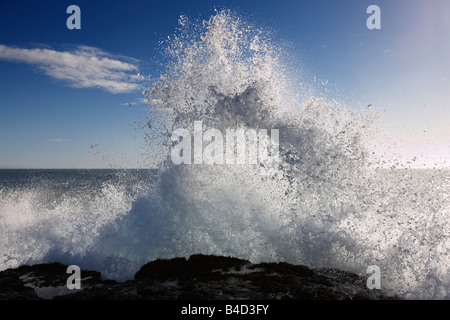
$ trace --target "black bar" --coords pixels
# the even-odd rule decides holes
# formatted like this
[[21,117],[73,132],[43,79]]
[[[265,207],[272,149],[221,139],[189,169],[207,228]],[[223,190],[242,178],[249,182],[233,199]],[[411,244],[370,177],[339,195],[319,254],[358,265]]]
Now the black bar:
[[[254,319],[318,319],[325,317],[339,317],[364,319],[368,317],[378,317],[382,320],[387,317],[401,315],[403,319],[408,316],[416,316],[425,312],[428,317],[441,314],[450,307],[450,301],[381,300],[341,301],[332,300],[328,301],[323,300],[317,301],[300,300],[296,301],[250,300],[233,301],[227,300],[201,300],[185,301],[181,300],[171,301],[153,301],[149,300],[141,301],[121,300],[115,301],[95,301],[91,300],[65,301],[0,301],[0,311],[6,315],[10,310],[16,319],[21,316],[37,316],[42,315],[46,318],[63,319],[72,316],[79,316],[82,320],[86,317],[98,316],[102,319],[112,317],[119,319],[123,317],[127,320],[133,315],[139,316],[139,319],[239,319],[247,318]],[[250,306],[267,305],[266,313]],[[207,308],[215,308],[212,316],[205,312]],[[182,314],[183,308],[190,308],[191,314]],[[194,307],[199,308],[193,313]],[[230,313],[231,307],[234,312]],[[258,315],[255,310],[259,310]]]

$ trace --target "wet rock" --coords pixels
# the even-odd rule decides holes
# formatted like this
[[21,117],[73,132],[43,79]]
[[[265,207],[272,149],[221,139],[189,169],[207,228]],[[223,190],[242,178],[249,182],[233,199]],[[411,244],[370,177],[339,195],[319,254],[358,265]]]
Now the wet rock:
[[123,282],[101,279],[101,274],[95,271],[81,270],[81,290],[69,290],[65,284],[69,276],[66,272],[68,266],[58,263],[42,264],[31,266],[25,266],[0,272],[0,299],[15,300],[23,299],[121,300],[242,300],[250,299],[281,300],[349,300],[396,299],[383,295],[380,290],[370,290],[365,287],[366,279],[355,274],[335,269],[316,269],[285,263],[268,263],[252,264],[248,261],[231,257],[204,255],[198,254],[189,258],[159,259],[145,264],[135,275],[134,279]]
[[239,267],[249,263],[248,261],[231,257],[216,256],[199,255],[193,255],[187,260],[184,258],[174,258],[169,260],[163,259],[158,259],[143,266],[135,275],[135,280],[148,280],[161,279],[182,278],[196,276],[204,276],[213,272],[216,270],[226,270],[232,267]]
[[38,296],[33,289],[24,285],[17,275],[9,273],[5,273],[0,279],[0,300],[39,300]]

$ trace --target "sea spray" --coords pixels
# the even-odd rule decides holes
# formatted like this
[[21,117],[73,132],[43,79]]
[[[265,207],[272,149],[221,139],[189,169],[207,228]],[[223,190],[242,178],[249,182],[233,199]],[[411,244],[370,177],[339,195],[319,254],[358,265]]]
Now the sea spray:
[[[265,261],[283,261],[317,267],[335,267],[365,275],[368,266],[377,265],[380,269],[382,290],[408,298],[448,298],[450,261],[447,250],[450,245],[449,212],[449,171],[439,170],[384,169],[378,165],[384,160],[374,158],[368,141],[373,139],[373,125],[377,120],[376,109],[356,110],[320,95],[305,97],[296,93],[295,83],[283,63],[283,52],[264,31],[248,24],[227,10],[217,12],[206,21],[191,21],[181,16],[177,33],[164,42],[166,66],[159,79],[146,92],[149,103],[148,118],[142,120],[152,126],[143,126],[149,154],[156,148],[167,156],[156,171],[149,174],[143,171],[120,171],[107,178],[91,172],[86,184],[78,184],[81,171],[74,180],[52,177],[42,184],[43,174],[39,173],[26,187],[0,187],[0,268],[4,269],[26,263],[58,261],[100,271],[104,277],[120,280],[130,279],[145,262],[158,258],[185,257],[195,253],[230,255],[256,262]],[[202,121],[205,128],[216,128],[224,133],[228,129],[279,129],[279,169],[275,175],[260,175],[260,164],[210,164],[204,165],[174,164],[170,157],[172,131],[183,128],[193,132],[194,121]],[[68,181],[66,187],[58,181]]]
[[[228,11],[219,11],[207,21],[191,23],[186,17],[180,17],[180,31],[166,42],[170,62],[163,76],[147,91],[151,116],[158,108],[167,110],[167,133],[177,128],[191,128],[193,122],[200,120],[222,130],[229,128],[279,128],[281,170],[274,178],[260,177],[254,167],[207,166],[201,168],[189,166],[175,166],[169,162],[161,171],[164,181],[177,181],[165,190],[173,195],[163,200],[179,204],[171,213],[184,218],[185,228],[176,234],[187,233],[179,249],[220,254],[230,254],[253,260],[285,261],[319,267],[337,267],[363,274],[369,265],[378,264],[382,270],[384,289],[406,297],[447,297],[448,280],[445,274],[450,263],[444,249],[449,235],[447,224],[448,198],[448,171],[382,169],[380,165],[387,159],[374,158],[370,147],[373,143],[378,115],[370,106],[364,110],[355,110],[320,96],[299,100],[283,62],[283,54],[262,30],[250,26]],[[432,239],[438,249],[424,239]],[[418,226],[421,231],[412,231]],[[423,247],[415,247],[419,242]]]

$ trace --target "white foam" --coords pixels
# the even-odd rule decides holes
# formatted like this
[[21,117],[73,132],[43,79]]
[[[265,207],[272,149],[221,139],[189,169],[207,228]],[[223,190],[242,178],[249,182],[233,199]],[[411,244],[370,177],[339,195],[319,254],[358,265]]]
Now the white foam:
[[257,165],[173,165],[169,158],[161,167],[157,177],[138,190],[129,191],[133,176],[122,176],[123,183],[107,183],[95,194],[70,195],[51,205],[44,200],[45,187],[25,191],[0,191],[0,268],[4,269],[32,262],[59,261],[101,271],[103,277],[121,280],[130,279],[145,262],[158,258],[187,257],[196,253],[237,256],[255,263],[279,261],[304,264],[313,267],[335,267],[364,274],[369,265],[379,265],[382,275],[382,285],[388,292],[415,298],[448,298],[450,261],[447,251],[450,237],[448,171],[379,170],[365,142],[372,133],[371,125],[377,118],[373,110],[355,110],[324,98],[298,99],[282,62],[282,53],[265,32],[249,25],[228,11],[219,11],[205,23],[181,19],[179,32],[167,42],[169,64],[165,74],[147,92],[151,104],[148,117],[155,125],[145,131],[150,150],[158,142],[169,139],[171,130],[180,127],[190,128],[196,120],[225,132],[226,128],[280,129],[280,169],[277,175],[270,177],[261,176]]

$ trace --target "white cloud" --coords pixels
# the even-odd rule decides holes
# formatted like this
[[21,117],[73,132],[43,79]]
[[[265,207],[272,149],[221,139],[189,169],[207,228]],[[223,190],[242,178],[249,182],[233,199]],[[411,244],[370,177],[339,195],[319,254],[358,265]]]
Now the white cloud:
[[115,93],[129,92],[135,90],[140,89],[136,75],[138,68],[134,63],[138,60],[119,56],[114,56],[103,51],[97,48],[85,46],[79,46],[70,51],[58,51],[51,49],[42,48],[27,49],[8,46],[0,44],[0,59],[17,62],[21,62],[35,65],[48,75],[56,79],[65,81],[71,86],[79,88],[100,88]]

